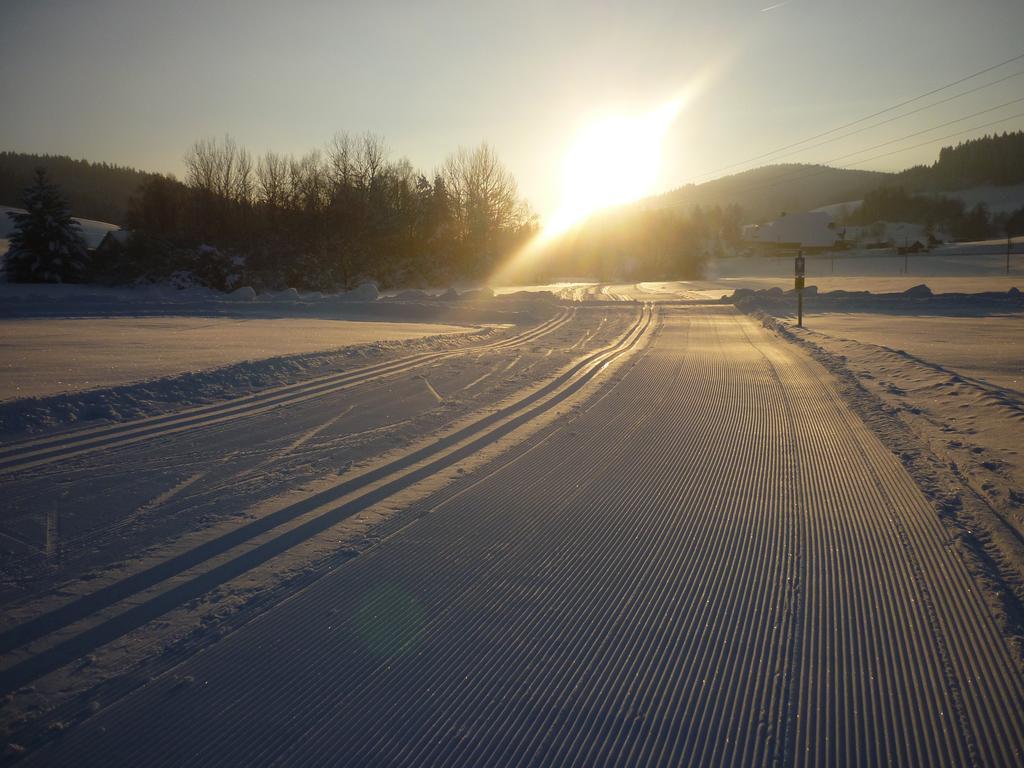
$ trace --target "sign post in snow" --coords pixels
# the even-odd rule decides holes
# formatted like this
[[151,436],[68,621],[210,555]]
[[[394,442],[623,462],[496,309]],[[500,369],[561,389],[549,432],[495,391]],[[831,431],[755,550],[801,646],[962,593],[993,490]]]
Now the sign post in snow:
[[795,261],[795,289],[797,293],[798,303],[798,327],[802,327],[803,311],[803,291],[805,283],[805,260],[803,256],[802,251],[798,251]]

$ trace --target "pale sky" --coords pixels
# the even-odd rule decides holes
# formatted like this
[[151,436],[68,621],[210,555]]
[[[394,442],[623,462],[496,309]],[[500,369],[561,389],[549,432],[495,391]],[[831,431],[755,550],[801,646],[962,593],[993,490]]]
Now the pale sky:
[[[655,191],[670,189],[720,169],[876,111],[1024,52],[1024,3],[1019,0],[690,0],[606,3],[595,0],[399,2],[164,0],[5,0],[0,8],[0,149],[70,155],[181,175],[181,158],[194,139],[228,133],[256,154],[269,149],[297,154],[324,145],[337,130],[380,133],[393,151],[428,173],[458,146],[491,142],[536,211],[549,216],[558,204],[562,158],[580,126],[602,114],[651,110],[700,77],[707,85],[681,113],[666,138],[664,161]],[[809,162],[826,160],[1024,97],[1024,75],[854,137],[784,159]],[[1024,112],[1022,102],[920,136],[909,145]],[[933,159],[939,144],[856,167],[896,169]],[[932,101],[1024,69],[1023,59],[936,96]],[[1024,129],[1024,116],[986,130]]]

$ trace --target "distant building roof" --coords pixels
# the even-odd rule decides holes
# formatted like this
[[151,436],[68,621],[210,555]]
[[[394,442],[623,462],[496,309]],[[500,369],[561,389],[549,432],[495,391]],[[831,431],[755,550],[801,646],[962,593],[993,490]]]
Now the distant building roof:
[[791,214],[761,225],[746,225],[743,229],[743,240],[754,243],[775,244],[785,243],[813,247],[825,247],[834,245],[839,238],[836,231],[828,226],[833,222],[830,214],[820,211]]
[[127,243],[130,236],[132,234],[130,230],[122,229],[109,231],[105,234],[97,247],[123,246]]

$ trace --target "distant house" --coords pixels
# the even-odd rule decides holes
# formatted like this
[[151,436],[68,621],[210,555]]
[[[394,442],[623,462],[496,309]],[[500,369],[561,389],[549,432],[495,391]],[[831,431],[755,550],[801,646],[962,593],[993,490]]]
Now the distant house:
[[836,231],[832,218],[828,213],[821,211],[814,211],[787,215],[761,225],[747,225],[743,227],[742,238],[745,243],[773,249],[790,249],[821,250],[834,248],[843,244],[842,234]]
[[107,232],[94,250],[98,254],[112,253],[121,251],[126,245],[132,233],[130,230],[121,229],[117,230],[112,230]]

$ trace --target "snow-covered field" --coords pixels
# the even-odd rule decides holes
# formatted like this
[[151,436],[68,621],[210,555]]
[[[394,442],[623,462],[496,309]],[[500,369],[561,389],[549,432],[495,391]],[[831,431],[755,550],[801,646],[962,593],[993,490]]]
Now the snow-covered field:
[[28,397],[42,397],[63,392],[123,385],[129,383],[273,357],[326,351],[378,342],[390,342],[468,332],[473,328],[429,323],[373,322],[295,318],[264,319],[248,318],[171,317],[158,317],[0,320],[0,401]]
[[[967,244],[949,244],[921,254],[898,255],[889,250],[806,255],[806,281],[824,291],[840,290],[882,292],[901,291],[925,281],[935,292],[976,292],[1008,289],[1015,286],[1024,288],[1024,242],[1019,238],[1012,243],[1009,273],[1006,269],[1006,242],[998,240]],[[745,288],[792,287],[794,267],[792,253],[784,256],[762,256],[719,259],[710,264],[702,286],[705,290]]]
[[[999,614],[999,587],[981,566],[991,544],[952,502],[955,478],[939,489],[917,484],[914,456],[931,455],[922,443],[895,444],[856,393],[796,340],[725,303],[649,304],[589,300],[508,336],[427,359],[393,359],[359,381],[360,369],[328,382],[169,417],[43,438],[0,453],[6,495],[0,543],[9,553],[0,587],[0,691],[9,695],[0,715],[26,765],[288,764],[514,765],[534,754],[544,764],[751,764],[808,755],[816,764],[1011,764],[1024,748],[1024,716],[1012,705],[1024,692],[1013,615]],[[599,286],[608,299],[656,295],[646,286]]]
[[867,312],[818,314],[805,317],[805,326],[810,330],[837,340],[844,339],[905,352],[909,355],[971,378],[983,380],[996,386],[1024,393],[1024,306],[1021,313],[990,316],[962,316],[958,317],[890,315]]
[[[882,292],[897,292],[925,282],[936,292],[962,292],[1005,291],[1013,287],[1024,288],[1024,239],[1018,238],[1012,242],[1009,273],[1006,268],[1006,240],[995,240],[972,243],[950,243],[923,254],[897,255],[891,250],[841,252],[834,254],[812,253],[806,255],[806,275],[808,283],[826,291],[836,290]],[[652,281],[611,285],[603,285],[588,279],[564,279],[547,284],[497,287],[496,293],[505,294],[517,291],[548,292],[567,301],[636,300],[716,300],[738,289],[792,288],[794,267],[793,253],[779,256],[766,255],[719,258],[708,262],[703,279],[683,281]]]
[[[538,733],[549,734],[548,762],[651,762],[671,753],[682,763],[756,763],[786,744],[824,765],[871,754],[879,763],[1010,764],[1024,749],[1024,716],[1014,706],[1024,688],[1024,458],[1021,453],[1024,303],[1019,293],[808,296],[808,328],[792,328],[793,296],[779,291],[713,301],[739,281],[790,288],[792,260],[785,271],[706,280],[606,285],[579,279],[468,295],[408,293],[372,301],[315,294],[221,296],[204,291],[46,286],[1,288],[0,331],[20,330],[23,381],[62,377],[61,360],[93,379],[139,365],[159,378],[0,404],[0,553],[0,728],[27,765],[180,762],[304,763],[338,754],[428,764],[448,754],[463,766],[491,764],[495,748],[528,755]],[[868,285],[997,279],[992,274],[921,277],[883,274],[835,277],[860,290]],[[622,738],[594,741],[590,722],[612,723]],[[362,330],[374,340],[325,352]],[[282,722],[298,722],[303,737],[280,736]]]

